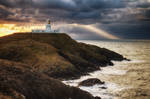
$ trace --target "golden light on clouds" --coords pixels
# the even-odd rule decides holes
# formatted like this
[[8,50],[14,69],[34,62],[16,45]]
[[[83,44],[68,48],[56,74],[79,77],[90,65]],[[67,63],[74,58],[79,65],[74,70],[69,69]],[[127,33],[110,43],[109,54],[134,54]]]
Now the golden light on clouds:
[[99,28],[97,28],[91,25],[87,25],[75,24],[71,24],[74,26],[86,29],[99,35],[105,38],[110,39],[120,39],[120,38],[105,31]]
[[0,36],[3,36],[11,34],[17,32],[15,29],[13,29],[15,26],[15,24],[0,24]]
[[[44,24],[40,24],[32,25],[34,24],[28,25],[23,25],[9,24],[0,24],[0,36],[10,35],[11,34],[19,32],[19,33],[26,32],[31,32],[33,28],[34,29],[44,29],[45,27],[45,25]],[[105,38],[112,39],[120,39],[120,38],[105,31],[99,28],[94,27],[96,26],[91,25],[87,25],[75,24],[71,24],[71,25],[76,27],[83,28],[99,35]]]
[[43,29],[46,27],[42,24],[39,24],[35,25],[31,24],[33,25],[23,25],[9,24],[0,24],[0,36],[4,36],[19,32],[19,33],[24,32],[31,32],[33,28],[34,29]]

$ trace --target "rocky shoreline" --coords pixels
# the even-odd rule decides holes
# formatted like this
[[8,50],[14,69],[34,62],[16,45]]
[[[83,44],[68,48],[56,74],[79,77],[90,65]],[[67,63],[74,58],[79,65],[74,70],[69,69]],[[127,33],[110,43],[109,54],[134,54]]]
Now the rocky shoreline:
[[[21,99],[61,99],[70,99],[68,98],[75,99],[99,99],[98,97],[94,97],[88,93],[77,88],[64,85],[59,80],[65,79],[73,79],[78,78],[83,75],[85,75],[92,71],[99,70],[102,66],[113,65],[112,60],[121,61],[126,59],[121,55],[117,53],[104,48],[99,48],[99,47],[82,43],[79,43],[72,39],[66,34],[45,34],[19,33],[0,38],[0,68],[1,72],[0,75],[0,86],[2,90],[0,90],[0,97],[8,97],[5,99],[19,99],[16,97],[23,97]],[[60,79],[56,81],[55,79]],[[63,90],[58,90],[61,88]]]
[[51,78],[44,74],[31,71],[30,68],[26,67],[26,65],[18,63],[6,61],[7,60],[0,60],[0,82],[0,99],[99,99],[98,97],[94,97],[90,94],[75,87],[66,86],[66,85],[62,83],[58,80]]

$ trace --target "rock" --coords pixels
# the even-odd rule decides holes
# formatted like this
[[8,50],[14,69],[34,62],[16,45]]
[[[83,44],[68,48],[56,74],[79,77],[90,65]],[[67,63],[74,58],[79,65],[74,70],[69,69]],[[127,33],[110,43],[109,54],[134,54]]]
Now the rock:
[[41,72],[51,77],[59,79],[67,79],[81,77],[79,76],[87,74],[90,72],[97,70],[101,67],[104,66],[112,65],[114,64],[110,61],[112,60],[116,60],[120,61],[125,59],[123,56],[117,53],[104,48],[102,48],[95,46],[87,44],[77,42],[67,35],[63,33],[60,34],[46,33],[18,33],[14,34],[3,37],[0,38],[0,59],[4,59],[16,62],[19,62],[27,65],[30,66],[31,70],[33,70],[37,72]]
[[92,86],[96,84],[104,84],[106,82],[103,82],[100,80],[96,78],[91,78],[86,80],[85,80],[79,83],[79,86]]
[[0,60],[0,99],[95,99],[92,95],[87,92],[83,91],[78,88],[68,86],[64,84],[58,80],[52,78],[42,73],[35,72],[31,71],[29,67],[26,65],[20,63],[12,62],[4,60]]
[[102,99],[100,97],[96,96],[95,99]]
[[[94,97],[89,93],[78,88],[68,86],[57,80],[53,78],[61,79],[65,79],[76,78],[89,73],[90,72],[100,69],[101,66],[113,65],[112,60],[116,60],[121,61],[125,59],[122,55],[104,48],[99,47],[87,44],[77,42],[67,35],[63,33],[59,34],[47,33],[17,33],[0,38],[0,98],[5,99],[101,99],[98,97]],[[90,79],[82,82],[80,85],[89,86],[96,84],[105,84],[98,79]]]
[[107,89],[107,87],[99,87],[102,89]]
[[140,94],[143,96],[147,96],[148,95],[144,93]]
[[129,61],[131,61],[131,59],[124,58],[124,60]]

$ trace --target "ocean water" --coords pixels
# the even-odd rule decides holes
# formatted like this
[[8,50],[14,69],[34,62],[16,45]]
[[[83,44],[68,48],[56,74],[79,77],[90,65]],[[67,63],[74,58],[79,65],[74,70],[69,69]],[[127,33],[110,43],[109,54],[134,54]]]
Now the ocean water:
[[[74,80],[64,81],[63,82],[68,85],[77,87],[79,83],[80,82],[89,78],[97,78],[103,81],[105,81],[105,84],[103,85],[95,85],[90,87],[86,87],[80,86],[79,88],[83,90],[85,90],[92,94],[94,96],[99,96],[103,99],[132,99],[132,97],[137,97],[140,99],[150,99],[150,83],[149,85],[150,77],[150,40],[121,40],[115,41],[111,40],[107,41],[103,40],[102,41],[98,40],[81,40],[77,42],[81,42],[98,46],[102,48],[106,48],[121,54],[125,57],[129,59],[131,59],[131,61],[124,61],[120,62],[116,61],[113,61],[114,65],[115,66],[112,66],[102,67],[100,71],[96,71],[92,73],[89,74],[91,75],[84,76],[79,79]],[[141,88],[141,85],[143,89],[140,89],[140,93],[141,91],[140,95],[138,89]],[[105,89],[101,88],[103,87],[107,88]],[[128,90],[124,92],[123,92],[124,90]],[[143,94],[144,91],[144,96],[142,96]],[[134,91],[136,92],[133,93],[133,90]],[[131,91],[132,88],[132,92],[129,91]],[[123,93],[121,93],[122,90]],[[136,80],[136,84],[135,82]]]

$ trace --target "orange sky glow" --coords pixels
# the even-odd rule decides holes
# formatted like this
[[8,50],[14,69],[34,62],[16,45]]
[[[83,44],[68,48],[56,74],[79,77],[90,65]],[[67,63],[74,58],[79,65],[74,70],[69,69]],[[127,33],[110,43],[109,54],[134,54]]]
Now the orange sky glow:
[[42,24],[39,24],[35,25],[31,24],[33,25],[24,25],[10,24],[0,24],[0,37],[8,35],[19,32],[19,33],[24,32],[31,32],[33,28],[34,29],[43,29],[46,27]]

